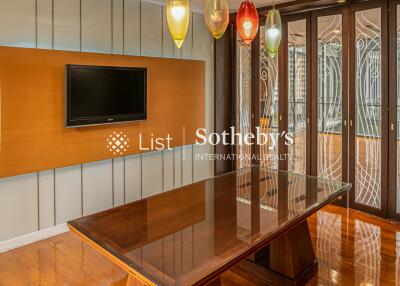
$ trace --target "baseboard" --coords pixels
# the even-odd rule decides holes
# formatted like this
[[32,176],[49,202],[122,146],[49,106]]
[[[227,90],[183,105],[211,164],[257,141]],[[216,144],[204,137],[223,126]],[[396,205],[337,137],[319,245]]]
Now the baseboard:
[[67,232],[69,230],[66,223],[62,224],[60,224],[56,226],[48,228],[35,232],[31,233],[11,239],[6,241],[0,242],[0,253],[2,253],[19,247],[39,241],[53,236]]

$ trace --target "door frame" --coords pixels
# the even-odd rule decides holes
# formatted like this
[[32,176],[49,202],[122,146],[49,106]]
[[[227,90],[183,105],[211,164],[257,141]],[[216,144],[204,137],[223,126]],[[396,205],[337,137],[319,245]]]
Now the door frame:
[[[396,154],[396,160],[388,160],[388,217],[392,219],[400,220],[400,213],[397,212],[397,183],[398,177],[397,159],[398,155],[397,146],[397,134],[398,130],[397,121],[397,89],[399,88],[397,85],[397,64],[389,65],[389,122],[390,126],[388,126],[389,131],[389,154]],[[397,63],[397,19],[400,15],[397,15],[397,6],[400,5],[400,0],[389,1],[389,8],[388,6],[389,14],[388,22],[389,30],[389,42],[388,49],[390,63]]]
[[[351,208],[382,217],[387,217],[388,209],[388,179],[388,126],[388,38],[387,1],[370,1],[372,2],[359,3],[349,6],[349,58],[349,93],[355,96],[349,96],[349,155],[349,179],[353,186],[350,195],[350,204]],[[355,82],[356,68],[355,22],[355,13],[359,11],[374,9],[381,8],[381,61],[382,65],[381,72],[382,83],[381,120],[381,208],[377,209],[372,207],[355,202],[355,170],[356,164],[355,160],[356,144],[356,88]]]
[[[312,84],[312,92],[311,135],[312,137],[311,142],[312,146],[311,159],[311,175],[318,176],[318,18],[320,17],[338,15],[342,15],[342,96],[342,167],[342,181],[348,181],[348,168],[349,164],[348,159],[348,153],[349,131],[348,127],[349,95],[348,89],[349,85],[349,74],[348,70],[349,62],[348,44],[348,24],[349,20],[348,5],[344,6],[339,6],[311,12],[311,31],[312,62],[311,78]],[[345,206],[347,202],[348,193],[335,202],[340,205]]]
[[[311,12],[301,12],[303,13],[291,14],[282,16],[282,38],[280,55],[279,76],[279,80],[280,100],[279,104],[280,108],[280,111],[279,115],[283,117],[279,122],[281,123],[280,128],[280,132],[288,130],[288,124],[289,120],[288,118],[289,112],[288,108],[289,102],[288,77],[289,77],[288,62],[288,24],[295,21],[306,20],[306,95],[306,152],[305,156],[306,162],[306,175],[311,175],[311,123],[311,114],[312,110],[311,106],[312,102],[311,91],[311,71],[312,63],[311,44]],[[282,141],[280,146],[281,154],[288,154],[288,146]],[[288,170],[288,163],[285,159],[284,170]]]

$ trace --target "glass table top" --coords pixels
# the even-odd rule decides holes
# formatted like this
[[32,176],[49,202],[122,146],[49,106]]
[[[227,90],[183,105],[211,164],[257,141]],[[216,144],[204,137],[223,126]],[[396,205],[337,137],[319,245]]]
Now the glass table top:
[[301,175],[254,166],[205,180],[122,206],[71,221],[68,225],[80,233],[138,273],[158,285],[190,285],[205,281],[218,274],[227,265],[247,256],[262,244],[267,244],[278,235],[306,219],[310,215],[350,190],[350,184]]

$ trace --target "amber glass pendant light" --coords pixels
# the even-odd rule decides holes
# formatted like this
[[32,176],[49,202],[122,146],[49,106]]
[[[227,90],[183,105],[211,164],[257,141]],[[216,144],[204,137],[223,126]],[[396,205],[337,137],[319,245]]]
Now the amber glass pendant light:
[[258,30],[259,20],[257,11],[254,5],[251,0],[244,0],[241,4],[239,9],[237,13],[236,23],[239,34],[242,39],[246,44],[250,44],[256,36]]
[[189,5],[189,0],[167,0],[166,8],[167,20],[169,28],[170,33],[177,47],[181,48],[185,39],[187,32],[189,24],[189,18],[190,14]]
[[205,5],[204,15],[206,24],[210,32],[215,39],[220,39],[223,35],[228,25],[229,21],[229,9],[228,5],[227,0],[206,0]]
[[269,54],[273,57],[277,54],[280,45],[282,33],[282,27],[280,13],[279,11],[275,9],[275,5],[273,5],[273,8],[268,13],[265,25],[265,45],[267,50]]

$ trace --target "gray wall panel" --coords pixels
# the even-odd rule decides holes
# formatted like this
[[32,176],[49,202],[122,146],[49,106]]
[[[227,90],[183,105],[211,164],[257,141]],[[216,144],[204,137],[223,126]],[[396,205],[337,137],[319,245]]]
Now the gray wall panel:
[[145,56],[149,56],[160,57],[162,56],[162,18],[162,7],[159,5],[150,3],[142,2],[141,5],[141,55]]
[[80,51],[80,0],[54,0],[54,49],[63,50]]
[[141,186],[142,188],[141,175],[142,177],[141,170],[142,166],[141,155],[133,155],[125,157],[125,201],[126,203],[138,200],[142,198],[142,193]]
[[123,22],[124,20],[124,14],[123,10],[124,4],[124,0],[112,0],[112,53],[115,54],[123,54],[124,44],[123,42],[124,38],[123,32],[124,32]]
[[35,47],[36,37],[36,5],[35,0],[20,0],[4,1],[0,1],[0,45],[19,47]]
[[39,48],[52,49],[52,0],[37,0],[37,47]]
[[142,188],[143,198],[148,197],[162,192],[163,184],[163,160],[161,151],[146,153],[142,155]]
[[114,190],[113,196],[114,206],[118,206],[124,204],[125,198],[125,169],[124,171],[125,165],[124,158],[120,157],[122,158],[117,158],[113,159],[113,192]]
[[192,58],[192,54],[193,36],[193,25],[192,27],[193,19],[193,13],[190,13],[190,18],[189,25],[187,33],[186,38],[181,49],[182,49],[182,58],[186,59],[190,59]]
[[140,18],[140,0],[124,0],[124,53],[128,55],[140,55],[140,23],[141,25]]
[[112,208],[113,204],[113,188],[112,165],[112,160],[105,160],[92,163],[84,164],[82,166],[82,181],[83,203],[83,215],[87,215],[107,209]]
[[192,174],[193,176],[192,169],[192,159],[193,161],[192,152],[192,145],[187,145],[182,148],[182,185],[187,185],[191,183],[192,183],[193,179]]
[[82,215],[82,210],[81,169],[81,165],[74,166],[61,168],[55,170],[55,198],[56,220],[56,224],[60,224],[79,217]]
[[82,34],[81,37],[81,45],[82,51],[92,52],[111,53],[112,45],[111,41],[112,37],[111,20],[111,0],[82,0],[81,16],[82,18],[81,29]]
[[165,191],[173,189],[174,185],[174,154],[173,150],[163,150],[163,190]]
[[168,58],[173,58],[174,54],[174,44],[169,31],[166,15],[166,7],[164,6],[162,6],[163,11],[162,12],[163,18],[162,29],[163,47],[162,49],[163,53],[163,57]]
[[51,170],[38,173],[39,200],[39,225],[40,229],[44,229],[55,225],[54,217],[55,213],[54,204],[54,187],[55,183],[54,178],[54,170]]
[[18,176],[2,179],[0,181],[0,241],[7,240],[19,236],[33,232],[38,230],[38,192],[37,173]]
[[182,147],[177,147],[175,148],[174,149],[174,188],[182,186]]

